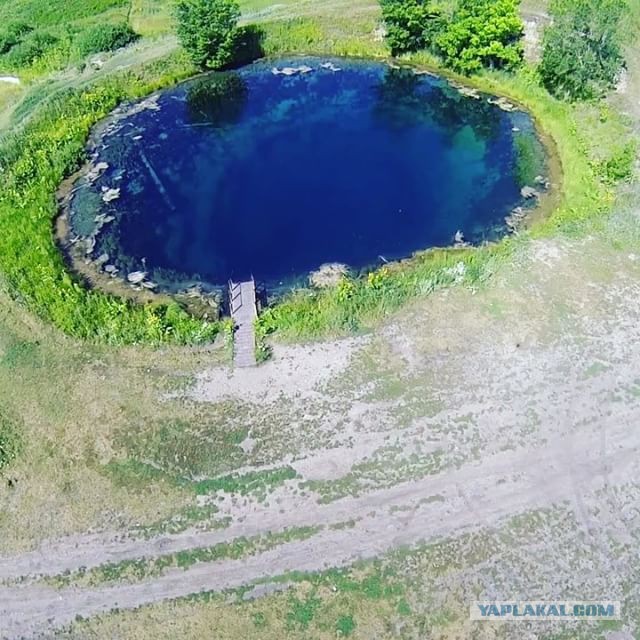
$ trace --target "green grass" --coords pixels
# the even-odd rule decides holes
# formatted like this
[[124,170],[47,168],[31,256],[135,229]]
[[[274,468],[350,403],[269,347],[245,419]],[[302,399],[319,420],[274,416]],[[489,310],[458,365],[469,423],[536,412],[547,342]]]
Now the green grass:
[[223,492],[242,496],[253,495],[262,496],[288,481],[299,477],[292,467],[286,466],[241,474],[231,474],[215,478],[194,481],[164,470],[156,466],[133,459],[128,459],[123,461],[111,461],[103,469],[116,484],[134,489],[142,490],[151,483],[165,482],[175,486],[184,488],[196,495],[207,495]]

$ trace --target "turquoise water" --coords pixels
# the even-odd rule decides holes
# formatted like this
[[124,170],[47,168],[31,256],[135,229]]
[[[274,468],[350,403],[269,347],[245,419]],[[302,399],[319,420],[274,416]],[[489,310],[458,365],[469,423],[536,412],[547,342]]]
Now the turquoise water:
[[[202,76],[120,112],[97,136],[93,162],[103,168],[77,182],[71,208],[71,224],[78,236],[96,235],[92,255],[112,264],[124,273],[143,268],[161,284],[194,279],[217,286],[252,275],[274,287],[299,281],[325,262],[340,262],[358,270],[410,255],[425,248],[450,245],[459,230],[470,243],[494,239],[505,232],[504,218],[521,202],[522,173],[544,173],[543,152],[527,114],[501,110],[489,96],[468,97],[442,79],[375,62],[297,58],[261,62],[231,73]],[[523,147],[530,166],[534,156],[536,166],[522,167]],[[93,220],[102,213],[98,234]]]

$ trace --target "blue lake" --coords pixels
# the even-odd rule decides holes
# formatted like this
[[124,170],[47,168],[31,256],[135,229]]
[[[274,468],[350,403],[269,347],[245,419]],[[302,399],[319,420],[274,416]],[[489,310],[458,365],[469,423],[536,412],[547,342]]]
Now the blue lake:
[[214,286],[252,275],[274,287],[299,282],[324,263],[339,262],[360,270],[431,247],[450,245],[459,230],[470,243],[494,239],[505,232],[505,216],[522,203],[521,189],[536,174],[544,174],[544,153],[527,113],[502,110],[489,95],[469,96],[440,78],[375,62],[299,58],[262,61],[235,72],[205,75],[120,110],[95,133],[91,171],[76,182],[69,215],[74,234],[92,238],[87,254],[123,274],[142,269],[163,286],[196,279]]

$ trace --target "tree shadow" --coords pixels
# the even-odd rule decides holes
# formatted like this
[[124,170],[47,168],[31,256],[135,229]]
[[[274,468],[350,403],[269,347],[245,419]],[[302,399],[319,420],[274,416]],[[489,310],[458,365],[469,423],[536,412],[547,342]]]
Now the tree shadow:
[[238,122],[242,116],[248,97],[248,89],[244,80],[241,76],[233,72],[225,72],[206,75],[194,82],[189,88],[187,94],[187,106],[191,123],[208,124],[219,127],[229,126]]
[[263,45],[265,37],[265,33],[263,29],[257,25],[248,25],[237,28],[235,36],[233,59],[227,68],[235,68],[252,62],[265,56]]

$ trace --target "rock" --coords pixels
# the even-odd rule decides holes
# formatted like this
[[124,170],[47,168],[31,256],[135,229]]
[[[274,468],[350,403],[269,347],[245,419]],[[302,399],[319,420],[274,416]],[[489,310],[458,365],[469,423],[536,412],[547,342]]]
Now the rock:
[[475,88],[468,87],[461,85],[454,85],[458,92],[463,96],[475,99],[482,99],[479,93]]
[[132,284],[140,284],[144,281],[147,276],[147,273],[142,271],[136,271],[128,274],[127,277],[127,281]]
[[505,222],[508,228],[513,232],[517,232],[522,225],[523,222],[526,217],[526,211],[522,207],[518,207],[513,210],[511,214],[505,218]]
[[158,284],[151,281],[144,281],[141,283],[143,287],[149,290],[154,290],[158,288]]
[[337,72],[341,71],[341,68],[333,64],[335,63],[330,62],[320,63],[320,67],[324,69],[329,70],[333,72]]
[[103,253],[95,260],[95,264],[99,267],[100,267],[105,264],[109,261],[109,256],[107,253]]
[[116,266],[112,264],[108,264],[104,266],[104,271],[109,274],[113,274],[118,272],[118,270]]
[[318,270],[311,273],[309,277],[309,281],[312,286],[318,288],[327,288],[334,287],[348,274],[349,270],[346,265],[339,263],[328,263],[320,266]]
[[508,112],[513,112],[517,110],[517,107],[502,97],[498,98],[489,98],[488,101],[491,104],[496,106],[502,110]]
[[537,184],[541,186],[545,190],[549,189],[551,185],[549,180],[543,176],[537,176],[534,181]]
[[118,199],[120,197],[121,189],[119,188],[112,188],[102,187],[102,200],[106,203],[108,203]]
[[21,84],[21,80],[17,77],[13,76],[0,76],[0,82],[5,83],[16,85],[20,85]]
[[468,244],[465,240],[463,232],[460,230],[458,230],[455,235],[454,238],[454,246],[458,248],[460,248],[468,246]]
[[531,199],[539,197],[539,195],[538,191],[534,188],[529,186],[526,186],[521,189],[521,196],[526,199]]
[[109,167],[109,164],[105,162],[98,162],[90,168],[86,175],[87,180],[92,183],[96,181]]

